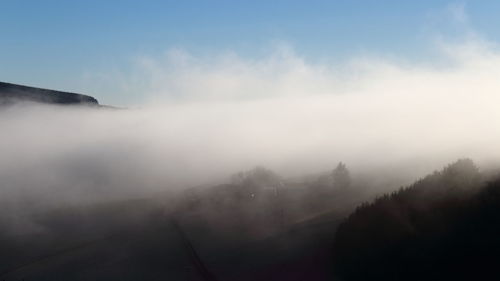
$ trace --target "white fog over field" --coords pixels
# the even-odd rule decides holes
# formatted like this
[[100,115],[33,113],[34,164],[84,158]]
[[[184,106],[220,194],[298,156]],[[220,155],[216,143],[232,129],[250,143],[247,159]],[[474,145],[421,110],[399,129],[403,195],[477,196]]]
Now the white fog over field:
[[260,165],[273,170],[285,177],[294,177],[329,170],[340,161],[347,163],[354,173],[400,169],[409,182],[458,158],[470,157],[481,166],[487,166],[500,156],[495,147],[500,142],[500,132],[495,121],[500,119],[498,85],[500,70],[500,53],[493,43],[472,39],[460,44],[441,44],[440,49],[447,57],[439,62],[422,64],[371,58],[354,58],[344,65],[310,63],[288,48],[281,48],[264,58],[251,60],[235,55],[222,55],[216,58],[198,58],[178,50],[169,51],[163,59],[142,58],[140,70],[150,78],[142,89],[148,101],[122,109],[70,108],[52,106],[21,105],[0,110],[2,134],[0,141],[2,193],[13,193],[17,196],[37,190],[52,190],[50,198],[57,198],[59,193],[77,200],[87,196],[100,198],[122,192],[136,194],[146,191],[176,190],[180,188],[227,181],[231,174]]

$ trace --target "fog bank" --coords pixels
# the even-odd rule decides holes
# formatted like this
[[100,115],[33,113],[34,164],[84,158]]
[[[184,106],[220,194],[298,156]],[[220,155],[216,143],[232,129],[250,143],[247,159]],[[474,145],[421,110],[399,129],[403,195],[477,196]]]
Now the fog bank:
[[370,58],[354,58],[344,65],[310,63],[286,47],[262,59],[246,59],[234,54],[224,55],[214,58],[198,58],[178,50],[171,51],[161,59],[143,58],[138,77],[146,77],[134,88],[141,89],[148,102],[120,110],[21,105],[0,109],[0,154],[0,171],[2,199],[20,198],[33,192],[43,198],[62,198],[66,201],[112,197],[118,194],[138,195],[145,191],[177,190],[184,187],[224,181],[233,173],[259,165],[265,166],[285,176],[296,176],[331,169],[340,161],[346,162],[354,172],[399,169],[413,179],[458,158],[469,157],[484,166],[495,162],[500,157],[497,147],[500,137],[495,121],[500,120],[499,95],[500,54],[493,44],[476,40],[457,45],[442,45],[443,59],[440,63],[421,64]]

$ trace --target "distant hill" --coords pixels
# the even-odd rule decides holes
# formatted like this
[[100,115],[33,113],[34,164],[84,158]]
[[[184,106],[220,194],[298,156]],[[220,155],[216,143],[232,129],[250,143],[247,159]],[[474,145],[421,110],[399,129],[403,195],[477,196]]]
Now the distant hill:
[[5,105],[14,104],[20,102],[31,102],[49,104],[72,105],[82,105],[99,106],[98,100],[90,96],[79,94],[32,87],[8,83],[0,82],[0,106]]

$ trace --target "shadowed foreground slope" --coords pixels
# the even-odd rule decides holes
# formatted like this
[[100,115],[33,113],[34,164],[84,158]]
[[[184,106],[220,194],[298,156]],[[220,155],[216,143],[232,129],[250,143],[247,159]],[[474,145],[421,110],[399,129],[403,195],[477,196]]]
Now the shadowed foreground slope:
[[[357,204],[360,193],[356,188],[324,190],[326,186],[315,187],[318,183],[299,185],[281,181],[278,176],[265,169],[257,168],[249,172],[237,174],[233,183],[229,184],[165,194],[155,194],[154,198],[107,202],[96,204],[48,208],[32,212],[26,217],[36,228],[15,233],[4,231],[0,232],[0,280],[197,280],[291,280],[330,280],[332,276],[328,264],[333,237],[339,221]],[[7,228],[10,218],[0,214],[0,228],[3,218]],[[330,193],[329,200],[318,201],[315,195],[325,196]]]
[[336,272],[345,280],[500,280],[500,274],[497,267],[500,257],[500,178],[487,182],[474,166],[470,160],[460,160],[441,171],[433,174],[398,192],[380,198],[371,204],[366,204],[357,209],[348,219],[339,226],[334,245],[334,264]]
[[92,206],[57,210],[47,214],[42,214],[38,219],[47,229],[42,233],[5,237],[0,237],[0,280],[170,280],[198,280],[202,281],[227,280],[329,280],[331,276],[326,262],[329,258],[328,247],[323,246],[331,244],[338,218],[326,216],[302,223],[273,236],[254,239],[240,236],[236,233],[219,233],[229,231],[213,229],[199,221],[187,221],[174,215],[162,212],[162,208],[150,200],[136,200],[127,202],[110,203],[100,206]]
[[[267,169],[259,168],[235,175],[231,183],[213,186],[154,194],[148,198],[75,205],[58,205],[30,210],[21,221],[21,213],[9,213],[9,201],[1,202],[4,212],[0,213],[0,280],[192,280],[218,281],[275,280],[297,281],[346,280],[467,280],[496,274],[494,264],[498,261],[500,226],[500,180],[489,183],[470,160],[461,160],[403,189],[361,206],[344,221],[345,217],[361,202],[368,199],[366,190],[359,186],[369,184],[351,176],[342,163],[329,174],[302,182],[285,180]],[[27,227],[12,231],[22,221],[30,222]]]

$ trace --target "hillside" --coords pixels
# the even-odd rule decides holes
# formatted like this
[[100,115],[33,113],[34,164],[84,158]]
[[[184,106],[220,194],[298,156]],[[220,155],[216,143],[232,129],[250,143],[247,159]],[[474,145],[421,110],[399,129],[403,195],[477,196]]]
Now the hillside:
[[345,280],[498,280],[500,275],[495,266],[499,262],[500,243],[498,239],[500,232],[500,179],[486,180],[470,160],[461,160],[440,171],[428,176],[405,189],[383,196],[372,203],[362,205],[345,221],[338,227],[333,250],[335,272]]
[[[305,183],[290,183],[271,171],[260,167],[236,174],[230,183],[166,193],[153,194],[151,198],[106,202],[95,204],[36,209],[18,221],[28,221],[35,229],[21,229],[16,233],[8,232],[12,227],[8,213],[3,212],[0,217],[0,280],[220,280],[310,280],[329,280],[331,275],[328,265],[329,251],[338,222],[361,201],[366,199],[362,190],[358,190],[355,176],[351,187],[333,186],[327,187],[325,182],[311,184]],[[9,202],[2,204],[9,210]]]
[[99,105],[98,100],[90,96],[80,94],[58,91],[38,88],[8,83],[0,82],[0,105],[7,105],[22,102],[31,102],[49,104],[72,105],[88,105],[95,106]]
[[366,184],[355,176],[351,177],[342,163],[328,174],[306,182],[290,182],[271,171],[260,167],[233,175],[230,183],[165,193],[153,194],[150,198],[104,202],[97,204],[35,209],[20,221],[32,222],[19,233],[13,233],[9,220],[9,202],[3,203],[5,209],[0,219],[0,280],[203,280],[347,280],[463,280],[486,279],[491,276],[499,277],[495,270],[500,244],[497,238],[500,233],[500,181],[482,174],[470,160],[462,159],[394,193],[380,197],[370,204],[364,203],[353,212],[355,206],[372,197],[360,186]]

